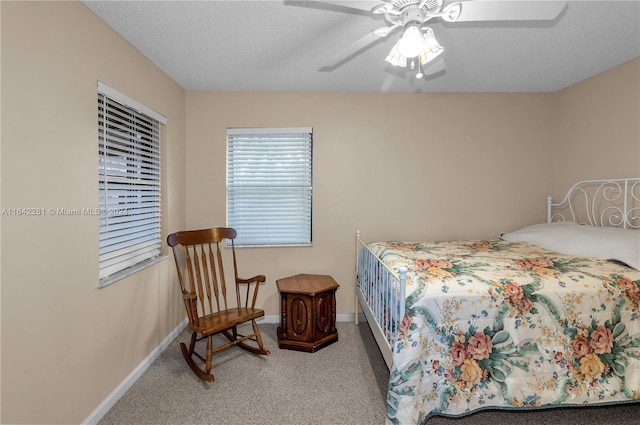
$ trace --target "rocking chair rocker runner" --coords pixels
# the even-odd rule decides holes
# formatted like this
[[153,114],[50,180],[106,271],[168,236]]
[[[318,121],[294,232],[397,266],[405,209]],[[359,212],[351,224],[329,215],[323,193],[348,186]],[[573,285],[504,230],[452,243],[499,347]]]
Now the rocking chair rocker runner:
[[[188,318],[188,325],[193,334],[188,348],[183,342],[180,346],[187,363],[198,377],[206,381],[213,382],[215,378],[211,372],[213,354],[236,345],[255,354],[269,355],[270,351],[264,348],[262,338],[255,319],[264,316],[264,310],[255,308],[259,285],[266,280],[265,275],[257,275],[246,280],[238,277],[234,240],[236,232],[233,228],[221,228],[177,232],[168,236],[167,241],[173,250],[179,281]],[[227,304],[227,294],[222,251],[220,245],[228,239],[231,243],[231,254],[234,268],[235,306]],[[214,349],[212,337],[220,332],[230,341]],[[246,322],[251,322],[253,333],[246,335],[239,334],[237,326]],[[206,350],[205,357],[195,351],[196,342],[206,338]],[[204,369],[196,364],[194,357],[204,364]],[[248,345],[248,340],[256,343]]]

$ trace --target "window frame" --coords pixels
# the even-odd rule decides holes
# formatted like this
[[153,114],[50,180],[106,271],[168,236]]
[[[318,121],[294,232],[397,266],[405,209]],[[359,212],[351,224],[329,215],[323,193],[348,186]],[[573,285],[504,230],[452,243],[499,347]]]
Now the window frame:
[[[98,202],[99,228],[98,287],[105,287],[165,258],[162,241],[162,216],[163,206],[162,183],[162,126],[167,124],[167,118],[103,83],[98,80]],[[119,191],[118,203],[125,202],[121,207],[113,203],[116,197],[109,197],[108,192]],[[122,240],[121,244],[114,243],[119,228]],[[142,227],[143,222],[149,223]]]
[[[294,127],[292,128],[227,128],[226,161],[226,225],[235,228],[238,233],[235,243],[235,247],[305,247],[313,245],[312,217],[313,213],[313,127]],[[271,144],[265,148],[257,148],[266,156],[270,156],[267,167],[255,167],[263,171],[256,171],[252,177],[263,179],[263,185],[253,185],[253,197],[261,190],[265,190],[266,196],[259,198],[268,200],[262,205],[262,210],[277,211],[276,213],[259,211],[258,216],[265,216],[265,228],[270,229],[265,232],[250,223],[239,224],[243,217],[247,218],[254,213],[239,212],[234,215],[234,206],[240,205],[238,210],[246,209],[247,199],[251,199],[251,194],[244,198],[234,188],[247,190],[248,185],[235,182],[242,181],[234,168],[245,166],[245,170],[254,169],[246,158],[234,162],[239,141],[251,137],[256,139],[250,142],[246,139],[244,147],[253,142]],[[274,229],[284,227],[293,236],[288,240]],[[297,220],[289,226],[283,226],[280,221],[277,225],[275,218]],[[280,155],[282,149],[290,154],[284,161],[279,157],[274,159],[272,155]],[[298,167],[290,174],[282,173],[289,167]],[[296,211],[292,213],[283,212],[283,205]],[[295,182],[288,185],[282,183],[284,177]],[[298,140],[290,142],[283,141],[287,136]],[[278,174],[272,174],[269,170],[277,170]],[[282,192],[282,196],[278,198],[277,192]],[[279,147],[282,142],[285,146]]]

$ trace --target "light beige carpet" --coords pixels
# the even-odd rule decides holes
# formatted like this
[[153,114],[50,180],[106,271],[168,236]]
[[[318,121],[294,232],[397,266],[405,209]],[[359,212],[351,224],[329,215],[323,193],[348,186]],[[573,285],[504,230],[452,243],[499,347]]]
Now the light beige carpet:
[[[202,382],[192,373],[182,357],[179,342],[189,342],[189,334],[185,331],[172,343],[104,417],[98,425],[125,425],[150,424],[193,425],[197,424],[238,425],[256,424],[263,425],[361,425],[384,424],[386,416],[385,403],[388,371],[367,324],[363,322],[357,326],[353,323],[338,323],[339,341],[314,353],[308,353],[278,349],[275,324],[260,324],[265,344],[272,354],[265,357],[253,355],[239,348],[228,349],[214,357],[215,383]],[[513,425],[640,424],[640,404],[620,406],[556,409],[521,412],[505,411],[485,411],[459,418],[432,417],[425,425]]]
[[[198,379],[185,363],[178,342],[188,343],[190,334],[186,331],[179,335],[144,374],[102,419],[99,425],[120,424],[218,424],[222,425],[243,424],[345,424],[350,423],[383,424],[385,416],[385,394],[388,371],[366,324],[338,323],[338,341],[313,353],[278,349],[275,324],[260,324],[265,345],[273,353],[268,356],[257,356],[235,347],[215,355],[213,369],[215,382],[207,383]],[[369,357],[367,350],[374,351]]]

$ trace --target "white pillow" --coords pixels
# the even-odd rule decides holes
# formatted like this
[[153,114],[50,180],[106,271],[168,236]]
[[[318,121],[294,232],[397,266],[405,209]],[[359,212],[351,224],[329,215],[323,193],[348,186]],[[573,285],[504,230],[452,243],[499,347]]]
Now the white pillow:
[[501,238],[507,240],[528,242],[547,249],[566,254],[589,257],[595,257],[620,261],[635,269],[640,271],[640,230],[615,228],[611,227],[596,227],[588,225],[581,225],[571,221],[546,223],[529,226],[513,232],[501,234]]

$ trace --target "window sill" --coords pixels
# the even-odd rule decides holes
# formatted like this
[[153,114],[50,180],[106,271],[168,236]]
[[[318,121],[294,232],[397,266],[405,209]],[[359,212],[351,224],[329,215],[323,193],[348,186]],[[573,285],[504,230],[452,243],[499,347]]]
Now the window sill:
[[136,265],[116,273],[105,278],[100,280],[98,286],[100,289],[108,286],[129,276],[153,265],[171,256],[164,254],[154,258],[144,261]]

